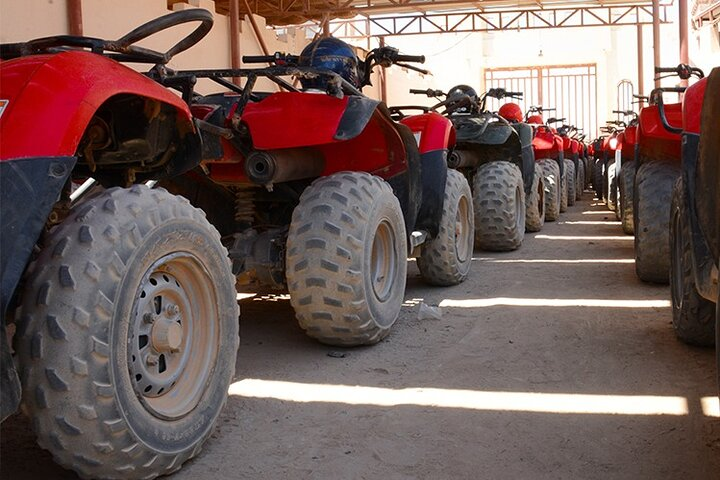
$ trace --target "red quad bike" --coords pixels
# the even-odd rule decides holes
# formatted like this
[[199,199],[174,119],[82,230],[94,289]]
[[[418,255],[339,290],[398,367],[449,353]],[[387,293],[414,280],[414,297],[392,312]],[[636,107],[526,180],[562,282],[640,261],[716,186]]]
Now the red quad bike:
[[[686,89],[682,104],[682,123],[672,124],[663,113],[665,106],[659,103],[658,108],[665,128],[681,135],[682,139],[681,177],[674,183],[670,220],[670,279],[673,310],[673,324],[677,337],[690,344],[709,346],[713,344],[720,345],[716,338],[720,328],[718,312],[718,262],[720,258],[720,196],[718,187],[720,183],[720,67],[716,67],[709,75]],[[720,367],[720,351],[718,351],[718,367]]]
[[[530,143],[531,130],[526,124],[524,130],[521,126],[512,125],[502,117],[486,110],[486,97],[501,98],[510,97],[521,98],[521,92],[507,92],[503,89],[492,89],[478,98],[474,89],[465,85],[457,85],[446,94],[435,90],[410,90],[410,92],[445,99],[428,109],[434,111],[444,108],[442,113],[453,123],[456,133],[456,144],[448,160],[448,165],[461,171],[469,180],[472,186],[475,221],[475,246],[483,250],[498,251],[510,251],[520,247],[526,228],[526,213],[525,198],[532,185],[534,165]],[[394,107],[395,111],[421,107]]]
[[615,210],[616,218],[621,221],[624,233],[631,235],[634,233],[633,224],[633,183],[635,175],[637,153],[639,146],[637,140],[638,122],[638,116],[636,112],[630,110],[626,111],[612,111],[630,119],[624,130],[618,137],[618,143],[616,151],[616,188],[617,202]]
[[[562,138],[563,144],[564,161],[566,165],[567,172],[568,204],[570,206],[574,205],[576,200],[580,200],[584,186],[585,170],[584,163],[581,158],[582,146],[580,140],[574,137],[579,133],[575,126],[564,124],[557,128],[557,134]],[[562,118],[554,120],[558,121],[563,121],[566,119]]]
[[554,221],[558,219],[562,209],[564,186],[562,180],[565,168],[563,142],[544,121],[542,113],[551,109],[535,106],[531,106],[526,115],[526,122],[532,125],[534,130],[532,144],[535,161],[538,162],[543,172],[545,187],[544,195],[545,205],[545,221]]
[[[31,418],[40,445],[50,451],[57,462],[86,478],[151,478],[177,471],[185,461],[196,455],[213,430],[233,378],[238,344],[238,307],[231,266],[217,231],[188,200],[142,184],[175,176],[195,168],[202,160],[203,141],[188,105],[172,92],[119,62],[163,64],[205,37],[214,19],[209,12],[196,10],[171,14],[152,21],[113,41],[85,37],[59,36],[0,46],[0,191],[2,236],[0,241],[1,305],[2,320],[0,324],[2,419],[15,411],[22,396],[23,411]],[[136,42],[165,29],[186,22],[200,22],[198,27],[164,54],[136,46]],[[91,177],[103,186],[83,195],[73,189],[75,184]],[[15,359],[6,339],[14,329]]]
[[[197,43],[212,26],[212,14],[199,9],[169,14],[142,26],[117,41],[62,36],[3,47],[1,97],[8,100],[0,125],[3,137],[2,162],[3,227],[18,234],[2,236],[3,309],[11,312],[18,303],[19,313],[4,320],[18,323],[16,342],[23,389],[23,410],[32,417],[40,443],[62,464],[89,478],[148,478],[172,472],[197,453],[210,432],[225,401],[236,358],[238,335],[236,286],[287,288],[302,328],[323,342],[342,345],[372,344],[387,335],[402,306],[408,251],[417,254],[421,274],[433,284],[449,285],[464,281],[472,260],[473,220],[470,188],[461,173],[447,170],[446,157],[454,135],[450,121],[433,113],[414,120],[412,128],[392,121],[384,104],[364,97],[357,88],[368,82],[372,65],[417,60],[389,48],[376,50],[361,64],[346,44],[328,38],[312,44],[302,57],[259,57],[253,60],[286,65],[254,70],[208,70],[175,72],[164,66],[171,57]],[[198,20],[202,26],[163,55],[131,44],[167,27]],[[3,415],[16,409],[18,386],[7,345],[3,344]],[[193,92],[197,78],[210,78],[230,92],[205,96]],[[91,177],[104,186],[72,200],[73,183]],[[254,91],[255,81],[263,76],[286,90],[270,94]],[[144,77],[117,61],[145,62],[155,65]],[[155,181],[189,201],[133,182]],[[282,78],[299,76],[303,92]],[[234,77],[245,79],[241,89],[227,79]],[[181,91],[180,98],[163,86]]]
[[[650,95],[651,105],[642,109],[639,116],[637,169],[634,181],[633,206],[633,218],[634,222],[636,273],[641,280],[656,283],[669,283],[670,251],[669,228],[671,213],[671,201],[673,185],[680,176],[681,148],[682,137],[679,129],[668,129],[663,125],[674,126],[682,125],[682,103],[663,104],[663,93],[683,93],[686,87],[655,88]],[[656,73],[672,72],[672,76],[688,79],[693,75],[702,78],[703,74],[701,70],[682,64],[675,68],[657,68]]]
[[[373,50],[361,63],[347,44],[331,37],[312,42],[299,56],[284,55],[244,57],[244,62],[275,63],[263,69],[178,71],[155,69],[152,77],[162,84],[179,88],[201,122],[205,149],[203,168],[168,182],[168,189],[185,196],[207,212],[208,218],[220,231],[227,245],[239,288],[256,292],[260,288],[287,289],[300,326],[310,336],[326,344],[345,346],[374,344],[387,336],[400,311],[404,297],[408,256],[416,257],[422,278],[431,285],[447,286],[462,283],[469,273],[473,250],[473,210],[471,189],[462,174],[447,167],[447,154],[455,139],[451,122],[433,111],[394,122],[385,104],[364,96],[359,89],[369,84],[372,67],[408,61],[421,62],[424,57],[401,55],[396,49],[384,47]],[[231,92],[202,96],[193,94],[194,79],[203,77],[216,81]],[[271,93],[257,92],[254,87],[258,78],[270,79],[286,91]],[[296,88],[283,78],[298,77],[303,88]],[[245,81],[240,88],[225,79],[238,76]]]
[[618,203],[618,194],[617,175],[618,171],[621,166],[621,140],[626,126],[624,121],[608,120],[605,130],[609,135],[604,139],[602,148],[603,156],[603,200],[609,210],[616,212]]

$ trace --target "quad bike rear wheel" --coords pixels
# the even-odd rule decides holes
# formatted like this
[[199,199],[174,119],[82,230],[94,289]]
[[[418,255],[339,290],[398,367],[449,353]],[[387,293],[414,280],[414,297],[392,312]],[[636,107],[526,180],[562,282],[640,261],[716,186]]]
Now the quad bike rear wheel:
[[575,165],[573,161],[569,159],[565,159],[565,170],[567,193],[567,205],[570,206],[574,205],[576,200],[576,196],[577,180],[576,176]]
[[473,177],[473,208],[475,216],[475,245],[480,249],[492,251],[511,251],[520,247],[524,238],[525,228],[525,195],[522,174],[517,165],[507,161],[494,161],[482,165],[478,168]]
[[580,200],[585,187],[585,165],[582,157],[578,162],[578,168],[576,174],[577,181],[575,195],[575,200]]
[[653,161],[647,161],[641,165],[637,172],[634,195],[635,249],[636,273],[641,280],[656,283],[667,284],[669,280],[670,256],[669,224],[670,220],[672,190],[676,179],[681,175],[678,167],[667,162]]
[[608,209],[612,211],[616,211],[616,191],[617,187],[616,178],[616,164],[614,161],[608,164],[605,175],[604,192],[605,194],[604,201]]
[[544,194],[545,204],[545,221],[551,222],[558,220],[560,213],[560,198],[561,194],[560,189],[560,171],[558,163],[552,159],[542,159],[540,163],[543,173],[543,178],[545,190]]
[[417,260],[418,267],[423,278],[429,284],[439,286],[447,286],[456,285],[466,280],[472,262],[474,234],[474,222],[472,193],[466,178],[458,170],[449,169],[447,175],[442,216],[437,236],[423,244],[421,254]]
[[287,240],[286,271],[291,302],[301,327],[309,336],[325,344],[340,346],[351,346],[375,344],[387,336],[401,309],[405,289],[407,266],[407,240],[402,210],[389,184],[379,177],[361,172],[340,172],[314,181],[301,195],[299,204],[293,212]]
[[619,185],[620,203],[619,207],[621,218],[623,232],[629,235],[634,235],[633,206],[633,197],[634,183],[636,170],[634,161],[623,162],[621,170]]
[[603,200],[603,190],[604,178],[603,165],[602,160],[596,159],[593,164],[592,177],[592,184],[596,194],[596,198],[599,200]]
[[18,350],[22,374],[24,411],[32,418],[39,444],[50,451],[58,463],[88,478],[151,478],[177,471],[185,461],[196,455],[211,432],[227,397],[227,391],[234,372],[238,342],[238,308],[229,259],[216,230],[206,220],[203,213],[185,200],[158,189],[137,185],[129,189],[113,188],[93,195],[73,209],[68,219],[50,232],[36,261],[29,268],[22,305]]
[[567,166],[565,166],[565,160],[562,160],[564,172],[561,173],[560,186],[560,212],[563,213],[567,211],[568,205],[568,186],[567,175],[568,173]]
[[537,232],[541,230],[545,221],[545,186],[543,173],[543,169],[539,163],[535,163],[534,168],[534,174],[530,194],[526,196],[526,232]]
[[701,346],[712,346],[715,341],[715,304],[700,296],[696,288],[693,272],[689,223],[689,212],[683,197],[683,185],[681,177],[675,184],[672,196],[670,231],[670,250],[671,254],[670,273],[671,294],[673,311],[673,324],[677,337],[686,343]]

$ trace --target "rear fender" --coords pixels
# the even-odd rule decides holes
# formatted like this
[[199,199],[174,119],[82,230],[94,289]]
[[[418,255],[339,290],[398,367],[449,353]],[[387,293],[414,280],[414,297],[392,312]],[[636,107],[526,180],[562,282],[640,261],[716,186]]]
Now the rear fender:
[[700,80],[687,88],[684,94],[682,103],[683,129],[686,132],[700,134],[701,113],[703,106],[703,102],[705,95],[706,87],[709,82],[707,77]]
[[[0,98],[10,102],[0,119],[0,130],[5,140],[0,148],[0,159],[31,157],[74,156],[87,127],[98,109],[110,99],[119,95],[136,95],[172,107],[176,112],[176,127],[182,138],[187,141],[189,135],[199,148],[195,129],[189,109],[182,99],[154,81],[123,65],[100,55],[81,51],[70,51],[57,54],[25,57],[3,62],[0,77]],[[158,111],[146,111],[148,118]]]
[[696,202],[700,227],[709,244],[716,265],[720,256],[720,191],[718,187],[720,183],[720,68],[714,68],[707,78],[706,87],[701,116],[701,133],[699,137],[699,150],[697,158],[697,170],[695,181]]
[[0,163],[0,203],[2,210],[0,217],[0,301],[0,379],[1,421],[17,409],[20,398],[20,386],[5,335],[6,314],[18,284],[46,222],[49,214],[70,174],[76,161],[76,157],[46,157],[36,158],[9,159]]
[[447,150],[454,146],[456,139],[456,132],[450,120],[435,112],[431,112],[423,114],[411,116],[403,118],[400,122],[411,130],[416,139],[420,153],[424,154],[428,152],[443,149]]
[[[681,153],[681,138],[679,134],[670,132],[665,129],[660,118],[658,107],[655,104],[641,109],[639,117],[638,140],[641,156],[657,160],[672,161],[679,161]],[[681,125],[682,121],[682,117],[681,104],[664,104],[665,114],[670,125],[675,126]]]
[[[717,195],[708,205],[705,191],[698,191],[699,182],[706,183],[713,180],[700,177],[698,172],[699,136],[695,134],[683,134],[683,141],[682,184],[683,190],[683,201],[687,202],[683,211],[688,213],[690,233],[693,277],[699,294],[710,301],[716,301],[718,285],[713,282],[713,272],[717,263],[717,245],[718,233],[717,220],[708,223],[707,213],[715,208],[717,214]],[[715,171],[715,181],[720,180],[717,176],[717,165]],[[718,189],[715,183],[714,190]]]
[[241,121],[246,124],[250,132],[254,148],[261,150],[271,150],[322,145],[354,139],[362,133],[374,115],[380,102],[365,97],[355,96],[347,96],[339,98],[319,93],[293,92],[277,92],[260,101],[248,104],[242,114]]

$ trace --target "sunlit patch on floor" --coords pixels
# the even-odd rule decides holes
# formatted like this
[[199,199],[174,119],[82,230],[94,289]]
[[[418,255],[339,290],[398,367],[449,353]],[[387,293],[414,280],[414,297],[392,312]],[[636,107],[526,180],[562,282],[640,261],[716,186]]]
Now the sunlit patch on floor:
[[237,298],[238,301],[246,299],[255,297],[258,294],[254,293],[238,293],[236,298]]
[[581,212],[581,214],[586,215],[605,215],[609,217],[611,213],[612,212],[606,211],[601,211],[597,210],[599,211],[585,211]]
[[462,409],[481,411],[498,411],[571,414],[638,415],[688,415],[687,398],[674,396],[585,394],[485,391],[437,388],[408,388],[398,389],[344,385],[319,384],[253,379],[245,379],[231,384],[228,394],[243,397],[272,399],[302,403],[331,403],[388,407],[403,406],[415,406]]
[[508,263],[531,264],[535,263],[542,264],[546,263],[555,264],[602,264],[606,263],[611,264],[631,264],[635,263],[635,259],[496,259],[479,257],[481,258],[473,258],[473,261],[480,261],[484,263]]
[[497,298],[475,299],[443,299],[438,306],[443,307],[474,308],[481,307],[506,306],[561,307],[596,307],[619,308],[668,308],[672,306],[669,300],[638,300],[582,299],[522,298],[496,297]]
[[563,224],[570,225],[620,225],[623,223],[619,221],[611,221],[562,221],[557,223],[562,226]]
[[252,301],[268,301],[273,302],[282,301],[286,301],[290,300],[290,294],[264,294],[259,296],[255,296]]
[[613,240],[630,241],[634,241],[634,237],[630,236],[575,236],[553,235],[536,235],[533,237],[537,239],[560,240],[573,240],[590,241]]
[[703,413],[706,416],[720,418],[720,401],[716,395],[711,397],[705,397],[701,398],[701,405]]

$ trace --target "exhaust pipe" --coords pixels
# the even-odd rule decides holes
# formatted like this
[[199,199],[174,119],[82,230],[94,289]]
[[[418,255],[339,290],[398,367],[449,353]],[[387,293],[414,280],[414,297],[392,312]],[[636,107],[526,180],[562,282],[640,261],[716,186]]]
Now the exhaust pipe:
[[255,184],[266,185],[320,176],[325,167],[325,163],[322,153],[312,149],[288,149],[286,150],[254,151],[248,156],[244,165],[246,175]]
[[448,159],[448,167],[455,169],[459,168],[468,167],[474,167],[479,165],[481,159],[479,153],[468,150],[453,150]]

